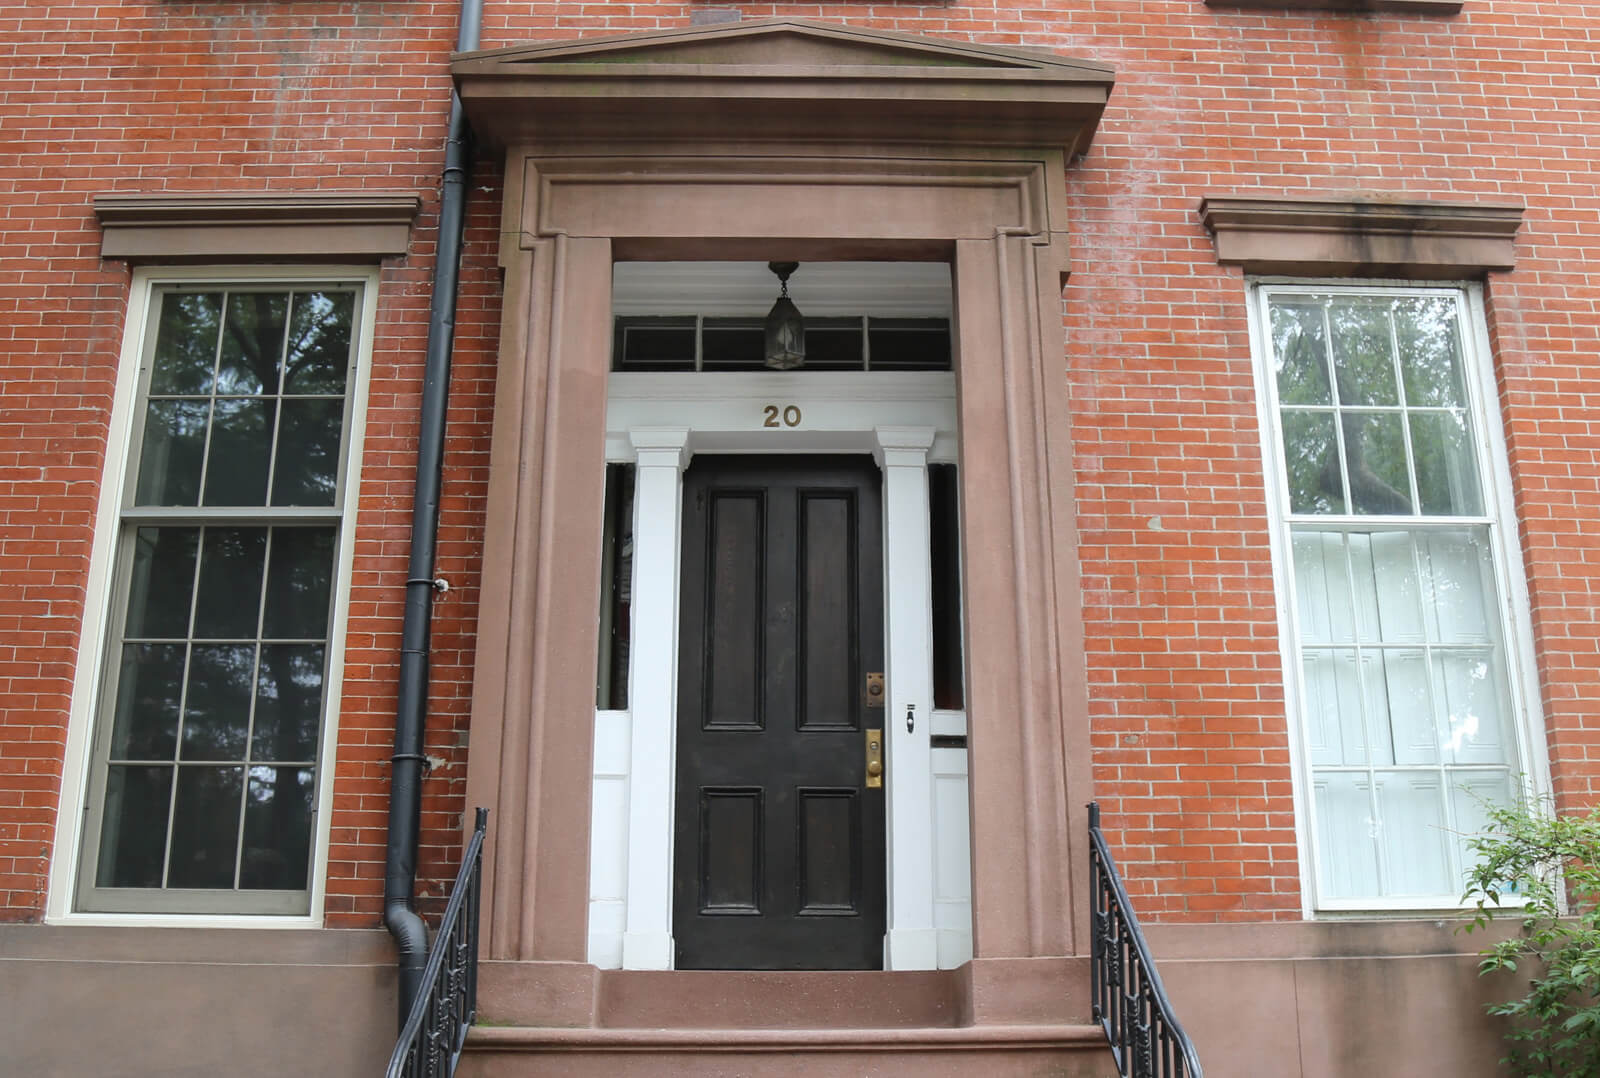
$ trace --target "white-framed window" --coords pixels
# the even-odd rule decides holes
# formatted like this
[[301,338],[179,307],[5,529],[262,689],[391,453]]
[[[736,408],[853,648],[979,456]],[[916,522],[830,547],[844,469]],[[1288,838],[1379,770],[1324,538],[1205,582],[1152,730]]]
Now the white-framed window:
[[1511,798],[1533,769],[1529,701],[1521,673],[1526,635],[1525,588],[1508,539],[1511,520],[1480,296],[1475,287],[1252,282],[1250,290],[1257,369],[1265,406],[1270,506],[1276,529],[1289,706],[1298,732],[1299,789],[1313,906],[1324,911],[1455,907],[1464,886],[1464,839],[1480,827],[1483,802]]
[[100,523],[111,535],[102,570],[101,644],[93,667],[79,666],[85,718],[82,820],[71,912],[311,916],[327,829],[318,811],[327,802],[354,497],[351,462],[363,398],[358,358],[369,350],[376,278],[370,271],[265,270],[141,272],[135,274],[124,359],[131,384],[114,420]]

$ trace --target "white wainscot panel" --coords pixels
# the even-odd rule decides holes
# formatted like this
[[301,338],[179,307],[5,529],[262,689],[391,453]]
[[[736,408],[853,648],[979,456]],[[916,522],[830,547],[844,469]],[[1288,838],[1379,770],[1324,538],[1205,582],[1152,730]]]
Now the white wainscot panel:
[[[961,748],[938,748],[931,751],[935,840],[935,916],[939,968],[955,968],[972,959],[968,766],[966,750]],[[965,733],[964,716],[936,712],[935,731]]]
[[602,968],[620,968],[622,964],[622,942],[626,919],[628,788],[631,717],[627,711],[601,711],[596,713],[590,863],[590,901],[588,939],[588,961]]

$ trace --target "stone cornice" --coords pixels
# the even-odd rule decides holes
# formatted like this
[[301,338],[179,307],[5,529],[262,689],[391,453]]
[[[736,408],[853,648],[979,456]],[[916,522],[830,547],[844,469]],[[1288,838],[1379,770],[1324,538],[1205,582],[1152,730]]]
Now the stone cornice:
[[[456,73],[497,70],[506,64],[534,65],[608,63],[664,70],[702,68],[698,74],[745,74],[751,65],[765,65],[777,60],[823,77],[849,77],[856,68],[878,68],[883,75],[914,77],[942,68],[965,68],[977,72],[1055,72],[1054,77],[1108,82],[1114,70],[1106,64],[1063,56],[1041,48],[1012,48],[794,17],[778,17],[712,25],[700,25],[545,42],[533,42],[455,55]],[[771,42],[781,37],[789,39],[780,53],[771,53]]]
[[1418,200],[1297,200],[1290,197],[1207,196],[1198,207],[1203,222],[1213,236],[1218,262],[1242,267],[1246,272],[1377,276],[1390,275],[1438,279],[1477,276],[1488,270],[1507,270],[1515,264],[1515,238],[1524,212],[1521,206],[1489,203],[1453,203]]
[[476,135],[493,143],[564,142],[618,138],[743,142],[804,139],[853,142],[924,141],[994,145],[1049,145],[1079,152],[1086,147],[1113,87],[1113,69],[1101,64],[1028,49],[1007,49],[791,17],[502,48],[458,55],[451,67]]
[[93,208],[102,230],[102,257],[138,261],[290,259],[367,261],[406,254],[411,225],[422,204],[415,193],[309,192],[273,193],[106,194],[94,197]]

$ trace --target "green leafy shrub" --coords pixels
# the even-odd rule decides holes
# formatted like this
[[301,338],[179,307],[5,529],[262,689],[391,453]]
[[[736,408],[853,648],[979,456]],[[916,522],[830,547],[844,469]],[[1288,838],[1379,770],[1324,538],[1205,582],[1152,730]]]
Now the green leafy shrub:
[[1507,1063],[1515,1074],[1529,1078],[1600,1078],[1600,888],[1600,806],[1583,815],[1557,816],[1548,802],[1527,801],[1509,806],[1485,805],[1489,826],[1467,844],[1479,861],[1469,875],[1464,901],[1476,904],[1467,932],[1484,928],[1497,916],[1521,918],[1520,934],[1488,945],[1481,951],[1480,974],[1508,971],[1529,978],[1525,996],[1489,1006],[1489,1013],[1509,1018]]

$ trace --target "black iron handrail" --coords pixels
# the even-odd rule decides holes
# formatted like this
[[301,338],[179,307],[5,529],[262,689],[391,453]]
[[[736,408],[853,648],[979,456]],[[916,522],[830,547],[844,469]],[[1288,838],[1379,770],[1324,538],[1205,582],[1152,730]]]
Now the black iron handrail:
[[425,968],[422,986],[401,1031],[386,1072],[386,1078],[447,1078],[454,1074],[470,1028],[476,1017],[477,977],[482,850],[487,824],[487,809],[478,808],[474,829]]
[[1093,907],[1092,950],[1093,1015],[1101,1024],[1123,1078],[1204,1078],[1195,1048],[1177,1020],[1100,827],[1099,805],[1089,804],[1091,890]]

